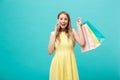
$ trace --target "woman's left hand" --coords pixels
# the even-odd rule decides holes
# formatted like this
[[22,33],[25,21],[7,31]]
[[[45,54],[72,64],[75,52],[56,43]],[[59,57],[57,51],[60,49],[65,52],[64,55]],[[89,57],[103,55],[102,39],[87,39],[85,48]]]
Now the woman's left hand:
[[82,22],[82,19],[80,18],[78,18],[76,23],[78,27],[81,26]]

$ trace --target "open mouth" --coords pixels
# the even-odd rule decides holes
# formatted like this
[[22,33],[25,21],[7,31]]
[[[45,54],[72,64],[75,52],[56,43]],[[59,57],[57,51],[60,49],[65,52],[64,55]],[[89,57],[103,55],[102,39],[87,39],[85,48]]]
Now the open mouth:
[[61,24],[61,26],[66,26],[66,24]]

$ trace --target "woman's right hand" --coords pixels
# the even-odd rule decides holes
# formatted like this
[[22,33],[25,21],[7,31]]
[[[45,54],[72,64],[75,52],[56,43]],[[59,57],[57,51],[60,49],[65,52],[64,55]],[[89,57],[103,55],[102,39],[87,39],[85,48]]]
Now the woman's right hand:
[[55,27],[55,34],[57,35],[59,31],[60,27],[60,24],[58,22]]

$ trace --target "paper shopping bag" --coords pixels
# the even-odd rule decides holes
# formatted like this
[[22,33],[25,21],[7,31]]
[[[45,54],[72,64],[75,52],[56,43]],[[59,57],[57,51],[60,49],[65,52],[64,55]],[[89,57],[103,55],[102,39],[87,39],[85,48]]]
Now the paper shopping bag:
[[94,26],[89,23],[91,22],[87,22],[83,24],[82,27],[83,32],[85,40],[86,43],[84,47],[81,47],[82,52],[86,52],[94,49],[101,45],[101,43],[104,39],[104,36],[94,27],[92,27]]
[[85,23],[82,25],[87,24],[92,31],[100,42],[103,42],[105,38],[101,32],[97,30],[95,26],[93,26],[89,21],[85,21],[87,22],[83,22]]

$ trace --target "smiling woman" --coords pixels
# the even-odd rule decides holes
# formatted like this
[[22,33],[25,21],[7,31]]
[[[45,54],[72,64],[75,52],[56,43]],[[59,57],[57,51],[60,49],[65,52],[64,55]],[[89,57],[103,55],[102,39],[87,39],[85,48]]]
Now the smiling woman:
[[50,40],[49,44],[48,49],[49,54],[52,54],[54,50],[56,52],[51,64],[50,71],[50,80],[79,80],[79,78],[77,66],[74,54],[74,49],[75,41],[76,41],[81,45],[79,46],[84,46],[85,43],[84,38],[80,24],[82,24],[82,23],[81,19],[78,19],[77,24],[79,33],[78,31],[78,33],[73,29],[72,28],[70,20],[70,17],[68,13],[64,11],[63,11],[58,14],[58,22],[56,26],[55,27],[55,31],[53,32],[51,32]]
[[[96,49],[86,53],[85,54],[80,51],[80,48],[78,44],[75,44],[74,53],[76,61],[80,80],[120,80],[120,26],[120,4],[119,6],[120,0],[51,0],[52,1],[46,0],[0,0],[0,80],[49,80],[49,69],[51,69],[51,75],[53,74],[56,79],[57,80],[56,74],[54,75],[53,73],[58,73],[62,71],[61,68],[65,70],[69,69],[71,66],[66,69],[65,65],[66,66],[70,65],[70,59],[72,64],[73,64],[73,59],[70,58],[72,54],[65,55],[64,53],[68,53],[68,49],[69,51],[73,49],[73,46],[70,50],[71,44],[72,46],[74,43],[71,42],[71,38],[73,42],[77,42],[75,38],[75,33],[77,31],[76,22],[76,18],[79,16],[83,19],[82,22],[86,21],[86,20],[91,22],[94,26],[102,32],[106,38],[106,39],[102,46]],[[48,49],[49,35],[51,31],[51,44],[53,44],[54,38],[53,38],[56,32],[54,30],[54,23],[56,22],[56,18],[59,22],[60,17],[58,20],[56,15],[60,10],[64,10],[70,13],[71,22],[70,22],[68,18],[68,24],[66,28],[68,27],[67,32],[61,30],[61,26],[60,28],[57,35],[56,34],[55,42],[56,46],[54,47],[54,51],[50,46],[49,52],[53,55],[48,55]],[[65,74],[72,74],[71,70],[67,73],[64,71],[63,75],[67,77]],[[72,23],[72,27],[70,27],[69,24]],[[83,45],[85,43],[83,42],[79,42]],[[80,40],[80,41],[84,41],[85,40],[81,40],[82,36]],[[74,36],[72,33],[71,35],[71,30],[73,34],[74,32]],[[51,64],[51,58],[53,59]],[[55,53],[52,54],[53,50]],[[64,23],[63,21],[63,27],[64,25],[65,21]],[[61,25],[62,24],[58,24],[58,26]],[[65,49],[62,54],[63,49]],[[59,47],[57,46],[59,43]],[[56,69],[57,67],[58,65],[58,69]],[[55,63],[56,65],[52,64]],[[68,61],[67,63],[65,62]]]
[[66,30],[65,29],[68,23],[68,19],[66,15],[65,14],[61,14],[58,19],[59,19],[59,23],[61,27],[62,30]]

